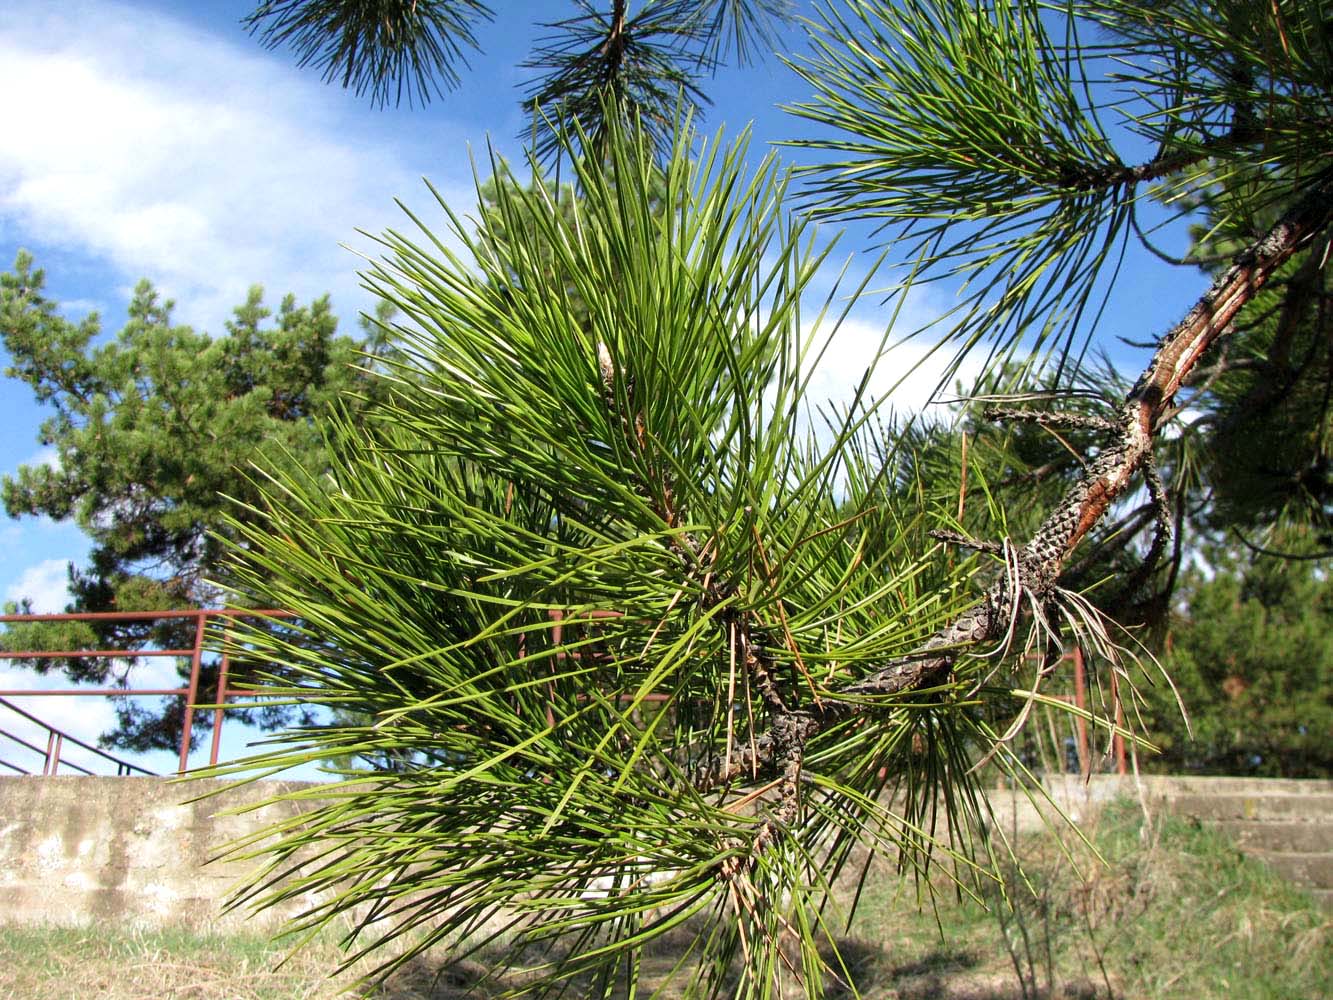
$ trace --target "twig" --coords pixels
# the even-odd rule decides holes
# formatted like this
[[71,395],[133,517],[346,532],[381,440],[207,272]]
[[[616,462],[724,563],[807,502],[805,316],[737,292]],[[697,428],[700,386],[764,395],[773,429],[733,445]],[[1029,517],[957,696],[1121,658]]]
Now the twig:
[[983,416],[988,420],[999,422],[1025,422],[1048,428],[1097,430],[1115,433],[1120,428],[1114,421],[1101,416],[1063,411],[1032,410],[1019,408],[991,406],[984,409]]
[[994,554],[999,554],[1003,552],[1003,545],[1000,543],[976,539],[961,533],[946,529],[933,529],[928,532],[929,537],[944,543],[983,552]]

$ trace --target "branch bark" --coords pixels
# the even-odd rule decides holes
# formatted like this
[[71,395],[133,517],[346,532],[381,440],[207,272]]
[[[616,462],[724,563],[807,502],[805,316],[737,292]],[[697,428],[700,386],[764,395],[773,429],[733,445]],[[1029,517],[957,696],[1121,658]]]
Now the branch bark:
[[978,645],[1003,643],[1011,632],[1024,592],[1043,602],[1057,584],[1070,554],[1129,488],[1151,458],[1154,436],[1178,389],[1241,310],[1284,263],[1333,225],[1333,174],[1322,175],[1271,230],[1240,254],[1180,321],[1160,339],[1151,360],[1121,405],[1114,440],[1089,462],[1083,478],[1069,490],[1027,543],[1013,553],[1013,570],[993,583],[981,601],[950,622],[912,653],[888,663],[866,677],[825,696],[822,704],[773,713],[769,731],[716,767],[697,775],[696,787],[703,791],[757,771],[783,767],[802,758],[806,743],[834,724],[876,708],[875,701],[926,687],[947,675],[962,654]]

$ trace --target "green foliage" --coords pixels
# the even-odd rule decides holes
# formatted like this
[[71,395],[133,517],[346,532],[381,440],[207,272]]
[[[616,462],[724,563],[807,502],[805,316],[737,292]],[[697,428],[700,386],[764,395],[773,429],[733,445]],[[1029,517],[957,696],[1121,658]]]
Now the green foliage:
[[1189,713],[1189,731],[1176,706],[1175,694],[1163,685],[1146,692],[1145,728],[1162,747],[1162,755],[1147,762],[1152,769],[1214,774],[1324,778],[1333,776],[1333,753],[1328,740],[1333,728],[1333,594],[1326,561],[1282,560],[1224,548],[1207,551],[1208,569],[1187,572],[1180,591],[1182,610],[1172,628],[1162,661]]
[[[503,179],[487,192],[486,231],[475,236],[450,212],[452,238],[390,232],[366,282],[405,317],[384,401],[330,427],[331,482],[275,468],[233,527],[239,592],[294,611],[295,621],[240,638],[273,672],[274,694],[338,706],[338,726],[290,732],[238,771],[344,756],[396,760],[400,770],[354,774],[301,822],[242,844],[270,862],[240,899],[262,905],[320,894],[296,927],[313,933],[352,912],[351,950],[375,955],[372,930],[421,935],[386,971],[432,943],[505,948],[495,979],[518,993],[634,994],[644,948],[672,933],[687,942],[675,978],[688,995],[770,997],[793,987],[811,997],[851,977],[839,949],[833,888],[856,842],[891,852],[929,888],[935,848],[962,893],[1008,892],[1002,844],[978,857],[970,848],[988,820],[977,763],[1023,781],[1010,747],[1035,706],[1063,706],[1043,689],[1071,641],[1131,683],[1122,637],[1074,586],[1114,572],[1131,598],[1148,586],[1171,537],[1164,479],[1196,491],[1199,465],[1182,446],[1154,463],[1153,439],[1177,413],[1177,394],[1266,282],[1325,243],[1333,225],[1327,31],[1319,4],[1178,3],[909,0],[893,5],[851,1],[849,13],[825,7],[813,57],[798,64],[816,97],[794,111],[828,128],[806,195],[814,215],[873,221],[917,256],[914,276],[963,282],[949,332],[958,357],[985,340],[1013,366],[991,372],[991,396],[1059,353],[1048,393],[1008,398],[1010,433],[956,437],[933,428],[886,428],[860,393],[816,434],[805,395],[812,350],[801,300],[821,259],[772,160],[748,175],[741,149],[699,143],[671,112],[697,98],[686,54],[712,37],[686,3],[586,5],[539,54],[534,160],[569,157],[577,199],[538,179],[530,191]],[[1128,388],[1078,369],[1125,240],[1149,241],[1138,214],[1147,195],[1190,211],[1209,185],[1244,196],[1271,220],[1159,344],[1142,376]],[[931,533],[956,547],[937,559]],[[1096,391],[1068,402],[1080,379]]]
[[265,0],[244,21],[268,48],[291,47],[298,56],[298,65],[321,69],[325,82],[336,82],[360,96],[368,94],[375,105],[424,102],[458,84],[457,64],[465,61],[466,49],[477,49],[473,25],[493,16],[489,8],[477,0],[372,0],[349,3],[338,0]]
[[684,52],[705,42],[704,24],[696,18],[682,16],[692,3],[648,3],[631,14],[626,3],[616,2],[608,12],[582,1],[575,17],[545,25],[553,33],[524,65],[540,74],[529,88],[526,103],[539,111],[534,121],[536,155],[551,160],[562,148],[558,129],[576,122],[592,142],[587,152],[598,156],[604,149],[609,121],[604,112],[607,107],[637,110],[656,148],[669,142],[678,104],[700,105],[706,101],[692,67],[680,57]]
[[[1058,346],[1065,361],[1095,328],[1103,272],[1120,258],[1122,241],[1139,231],[1139,202],[1151,197],[1186,208],[1198,182],[1190,168],[1206,163],[1229,189],[1262,163],[1265,181],[1250,201],[1279,213],[1322,168],[1333,120],[1327,28],[1322,4],[1300,0],[1265,7],[1246,0],[1150,4],[1127,0],[1083,0],[1055,6],[1038,0],[978,5],[969,0],[911,0],[890,4],[851,0],[845,8],[825,5],[814,56],[794,63],[816,96],[790,110],[831,130],[832,135],[796,144],[844,155],[811,168],[810,206],[818,216],[877,220],[884,238],[921,260],[925,278],[965,279],[966,294],[954,311],[950,334],[968,346],[989,338],[1004,352]],[[1147,144],[1152,159],[1137,165],[1118,150]]]
[[[824,8],[813,56],[795,61],[816,97],[791,109],[830,133],[798,144],[834,154],[810,169],[809,204],[816,216],[877,220],[884,239],[917,259],[911,279],[964,281],[959,303],[943,322],[960,355],[983,341],[1010,363],[981,389],[996,403],[1006,390],[1027,407],[1114,421],[1129,385],[1080,362],[1127,241],[1136,239],[1167,263],[1188,267],[1203,259],[1220,275],[1240,253],[1253,251],[1321,176],[1333,123],[1327,27],[1320,3],[1291,2],[1265,8],[1248,2],[1147,4],[1110,0],[1051,5],[1036,1],[978,6],[963,0],[922,0],[889,4],[857,2]],[[1234,531],[1262,540],[1274,522],[1309,524],[1328,534],[1330,399],[1325,279],[1326,233],[1281,267],[1219,341],[1161,418],[1175,422],[1155,451],[1160,490],[1123,503],[1065,575],[1073,587],[1116,578],[1097,600],[1126,624],[1162,621],[1188,551],[1186,531]],[[1043,511],[1082,474],[1084,459],[1106,447],[1105,429],[1060,427],[1055,415],[1042,428],[975,429],[981,449],[997,447],[1000,503],[1010,511]],[[1176,218],[1202,208],[1208,221],[1190,258],[1174,261],[1155,246],[1162,205]],[[1043,352],[1054,350],[1062,363],[1038,379],[1026,376]]]
[[587,0],[576,0],[576,15],[545,25],[549,32],[523,66],[539,72],[528,88],[527,105],[533,112],[533,151],[540,160],[552,160],[567,150],[603,155],[610,121],[642,127],[656,154],[670,149],[675,121],[685,108],[697,111],[709,101],[700,87],[704,73],[717,69],[728,46],[742,63],[773,42],[775,26],[792,15],[793,5],[787,0],[664,0],[636,4],[615,0],[609,10]]
[[[608,4],[575,0],[570,16],[540,23],[546,32],[522,66],[535,71],[522,104],[532,123],[525,133],[539,159],[552,160],[566,148],[561,133],[587,136],[592,154],[602,150],[610,121],[639,123],[658,154],[670,147],[674,120],[684,110],[698,111],[709,101],[700,86],[705,76],[719,69],[730,51],[742,65],[774,47],[779,26],[795,17],[795,4],[788,0],[617,0]],[[325,82],[335,82],[378,105],[428,102],[459,83],[459,67],[469,50],[479,50],[476,28],[495,14],[486,4],[474,0],[265,0],[244,21],[268,48],[291,47],[301,65],[321,69]]]
[[[5,375],[22,381],[55,413],[42,424],[38,441],[56,452],[56,462],[21,468],[2,482],[5,510],[11,517],[42,515],[75,522],[93,543],[87,567],[70,569],[70,611],[156,611],[214,605],[221,595],[209,579],[216,571],[228,531],[222,518],[232,496],[243,501],[252,496],[240,471],[256,460],[271,468],[322,471],[328,463],[320,422],[338,399],[351,408],[376,385],[367,381],[370,365],[351,338],[338,335],[327,298],[299,308],[289,295],[273,315],[255,286],[218,338],[172,322],[171,308],[146,281],[138,284],[128,308],[128,322],[113,339],[105,339],[96,314],[71,323],[45,293],[45,275],[20,253],[13,272],[0,277],[0,332],[12,361]],[[193,621],[164,623],[24,624],[8,630],[1,641],[8,648],[39,649],[191,647]],[[160,713],[123,706],[119,728],[107,738],[115,745],[139,749],[177,745],[181,710],[178,703]],[[124,674],[107,659],[35,661],[36,670],[62,669],[72,680],[106,682]],[[270,727],[291,716],[262,711],[254,715]]]
[[[515,251],[533,254],[545,270],[544,282],[562,282],[576,322],[586,330],[591,330],[591,318],[575,281],[558,269],[567,264],[552,241],[555,233],[567,233],[576,224],[575,205],[580,194],[572,183],[557,184],[549,180],[534,162],[532,181],[525,187],[506,162],[501,161],[495,165],[492,177],[480,186],[480,221],[476,238],[492,262],[487,268],[495,280],[514,294],[522,294],[520,272],[525,265],[510,262]],[[648,174],[648,213],[660,216],[666,209],[664,180],[655,169]],[[609,175],[605,181],[614,189],[616,179]],[[554,228],[549,220],[552,215],[560,221]],[[595,220],[582,219],[583,224],[596,224]]]
[[[268,768],[344,754],[412,760],[401,773],[357,773],[268,849],[275,859],[247,896],[262,903],[320,890],[323,899],[298,924],[314,930],[351,911],[390,914],[394,936],[415,928],[422,947],[472,933],[477,946],[504,928],[510,961],[548,952],[524,990],[564,985],[590,995],[632,978],[644,945],[678,931],[694,942],[676,977],[690,995],[769,996],[791,968],[813,996],[839,968],[833,916],[825,910],[831,882],[857,840],[903,849],[904,864],[920,864],[945,813],[958,843],[952,864],[965,885],[976,877],[962,840],[979,821],[968,748],[993,737],[970,697],[991,666],[977,658],[927,690],[877,701],[877,721],[852,716],[810,740],[796,790],[760,772],[721,776],[733,753],[767,739],[764,719],[776,702],[807,707],[914,647],[964,604],[974,560],[931,564],[916,483],[899,475],[897,452],[874,441],[859,410],[833,426],[827,445],[813,435],[804,397],[802,295],[818,261],[803,226],[782,213],[786,181],[771,160],[747,177],[743,147],[708,146],[692,161],[686,132],[661,173],[644,162],[642,147],[621,135],[608,146],[614,185],[590,165],[577,178],[584,195],[562,213],[539,181],[547,213],[533,213],[530,194],[502,184],[490,196],[512,239],[501,261],[454,216],[462,257],[429,231],[383,236],[386,255],[366,279],[405,316],[406,353],[391,401],[332,428],[333,488],[276,472],[260,488],[265,522],[236,522],[242,591],[298,613],[297,628],[242,637],[260,659],[283,664],[286,696],[339,706],[342,726],[283,734],[274,750],[242,766]],[[285,860],[318,843],[325,863],[294,873]],[[886,781],[904,791],[900,812],[879,802]],[[649,210],[659,184],[667,211]]]

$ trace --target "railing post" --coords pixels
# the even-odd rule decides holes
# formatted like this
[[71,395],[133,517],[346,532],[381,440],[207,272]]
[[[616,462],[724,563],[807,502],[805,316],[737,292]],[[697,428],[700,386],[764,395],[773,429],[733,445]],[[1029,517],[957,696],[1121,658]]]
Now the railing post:
[[191,672],[183,715],[182,734],[178,772],[184,774],[188,769],[188,763],[194,707],[197,700],[201,668],[203,643],[207,612],[201,610],[195,615],[196,625],[196,635],[191,660]]
[[[564,611],[557,609],[552,609],[549,613],[549,617],[556,623],[553,627],[551,636],[552,642],[557,648],[563,644],[563,627]],[[546,711],[546,719],[548,727],[554,730],[556,725],[554,709],[555,699],[555,690],[553,682],[547,682],[548,701]],[[549,669],[554,674],[557,670],[557,663],[564,661],[565,653],[561,650],[550,664]]]
[[[1080,711],[1086,711],[1087,704],[1085,668],[1082,647],[1076,644],[1073,649],[1075,696],[1075,704]],[[1081,714],[1076,719],[1076,729],[1078,736],[1078,749],[1080,773],[1085,781],[1089,779],[1091,771],[1091,758],[1087,723]]]
[[53,759],[58,764],[58,753],[59,747],[57,742],[57,737],[55,731],[48,731],[47,746],[43,764],[43,775],[47,776],[55,773],[52,765]]
[[217,707],[214,711],[213,727],[209,763],[210,768],[217,765],[225,710],[229,668],[229,657],[227,649],[228,619],[224,614],[221,618],[221,638],[222,650],[216,694],[216,703]]
[[1110,673],[1111,696],[1114,707],[1115,724],[1117,728],[1113,735],[1113,748],[1118,775],[1124,777],[1127,773],[1127,767],[1125,741],[1119,729],[1124,729],[1124,713],[1118,690],[1118,679],[1116,671],[1113,666]]
[[[14,614],[0,613],[0,622],[123,621],[195,620],[196,633],[192,648],[92,649],[25,651],[0,651],[0,661],[13,659],[157,657],[190,658],[190,685],[170,688],[0,689],[0,710],[16,713],[45,730],[48,736],[46,747],[27,742],[0,728],[0,739],[16,742],[43,759],[43,774],[57,773],[61,763],[80,773],[92,773],[75,763],[62,761],[64,742],[70,742],[99,758],[114,763],[119,773],[154,773],[144,768],[121,760],[99,748],[62,732],[5,700],[9,697],[56,696],[89,697],[161,696],[184,699],[179,768],[188,769],[194,715],[197,710],[206,630],[212,617],[221,617],[229,624],[231,616],[292,617],[291,613],[280,609],[254,609],[243,612],[196,609],[177,609],[162,611]],[[215,729],[210,757],[213,764],[220,755],[220,730],[230,692],[229,659],[220,660],[219,697],[214,717]],[[0,767],[26,775],[28,771],[0,758]],[[223,641],[227,640],[230,626],[223,624]],[[250,691],[237,691],[238,698],[250,696]]]

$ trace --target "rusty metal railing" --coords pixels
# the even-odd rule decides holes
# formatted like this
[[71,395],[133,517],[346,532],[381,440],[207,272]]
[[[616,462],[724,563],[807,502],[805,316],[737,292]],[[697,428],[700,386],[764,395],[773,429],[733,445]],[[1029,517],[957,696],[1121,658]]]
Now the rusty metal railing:
[[[226,642],[227,623],[240,618],[290,618],[292,613],[280,610],[203,609],[150,612],[114,612],[0,615],[0,623],[59,622],[151,622],[192,618],[196,628],[191,648],[169,649],[95,649],[0,652],[0,659],[19,660],[44,659],[130,659],[144,657],[189,657],[190,675],[185,687],[167,688],[130,688],[0,689],[0,702],[47,730],[48,747],[45,753],[44,774],[54,774],[61,763],[60,752],[67,741],[107,757],[111,756],[60,731],[3,700],[8,697],[103,697],[154,696],[185,697],[178,770],[182,773],[188,769],[194,716],[199,709],[199,688],[205,650],[205,637],[212,620],[220,625],[220,658],[216,697],[209,708],[214,713],[209,765],[217,764],[227,700],[255,696],[254,691],[229,687],[229,661]],[[0,762],[13,770],[22,770],[9,763]],[[30,751],[35,746],[18,739]],[[2,730],[0,734],[17,739]]]
[[[66,744],[71,744],[115,765],[119,776],[127,776],[136,772],[148,776],[157,776],[154,772],[109,753],[53,726],[0,697],[0,706],[34,724],[45,732],[46,744],[44,748],[29,742],[20,736],[0,727],[0,738],[16,744],[42,757],[42,776],[55,776],[62,764],[69,770],[86,775],[93,775],[93,771],[61,756]],[[28,770],[0,758],[0,766],[24,775],[32,774]]]
[[[191,618],[196,623],[192,648],[166,649],[98,649],[0,652],[0,659],[37,659],[189,657],[191,666],[187,686],[172,688],[132,688],[0,689],[0,706],[7,707],[47,730],[47,747],[45,751],[0,729],[0,735],[20,743],[26,748],[45,756],[44,773],[56,774],[63,745],[67,741],[145,774],[145,769],[123,762],[60,731],[3,700],[7,697],[86,697],[173,696],[185,698],[178,770],[182,773],[188,769],[194,715],[203,708],[214,712],[209,766],[217,765],[224,718],[228,699],[258,696],[254,690],[229,687],[227,624],[241,618],[285,619],[294,617],[291,612],[280,610],[201,609],[154,612],[121,612],[0,615],[0,623],[45,622],[92,622],[96,621],[149,622]],[[206,634],[211,621],[218,622],[220,657],[215,699],[210,705],[200,706],[198,700]],[[1064,656],[1073,661],[1074,693],[1066,699],[1084,711],[1087,697],[1083,651],[1076,647]],[[1075,721],[1078,769],[1085,777],[1094,770],[1087,723],[1080,715]],[[1112,739],[1115,768],[1122,775],[1127,772],[1124,741],[1117,730]],[[574,622],[557,611],[552,611],[554,643],[560,644],[564,626]],[[1123,716],[1119,705],[1117,677],[1111,672],[1111,696],[1116,705],[1116,724],[1123,727]],[[590,620],[619,617],[616,611],[591,611],[575,617]],[[16,767],[0,759],[0,766],[22,771]],[[647,700],[663,699],[663,695],[648,695]]]

